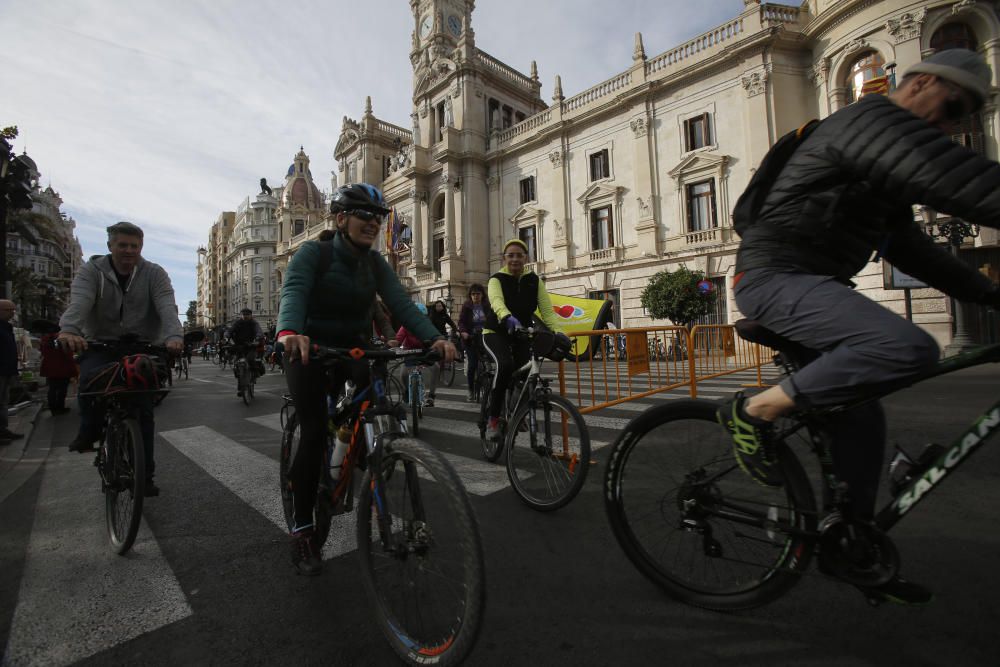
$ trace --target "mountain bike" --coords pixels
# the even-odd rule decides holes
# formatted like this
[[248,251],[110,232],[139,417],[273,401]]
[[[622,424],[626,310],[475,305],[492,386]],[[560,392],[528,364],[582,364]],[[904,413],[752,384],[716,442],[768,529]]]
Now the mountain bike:
[[80,395],[93,397],[104,419],[94,464],[100,475],[102,492],[105,497],[105,517],[111,548],[120,555],[127,553],[133,544],[140,526],[146,485],[146,454],[139,422],[140,402],[151,398],[156,406],[169,392],[161,387],[168,373],[160,360],[167,355],[166,348],[124,339],[119,342],[88,342],[88,349],[111,351],[122,357],[97,370]]
[[513,336],[532,342],[532,351],[528,362],[512,374],[498,422],[499,430],[496,440],[486,436],[494,373],[492,369],[480,374],[477,380],[481,397],[478,425],[483,452],[488,461],[495,462],[506,449],[506,464],[509,480],[518,497],[529,506],[540,511],[556,510],[570,502],[582,488],[590,465],[590,441],[589,430],[579,410],[568,400],[550,390],[549,380],[540,375],[541,362],[551,346],[551,333],[526,328],[516,330]]
[[[395,652],[410,664],[455,665],[472,649],[480,628],[485,600],[484,556],[477,521],[461,481],[447,460],[428,444],[409,435],[404,405],[391,401],[386,389],[390,382],[389,361],[404,356],[431,364],[440,358],[420,350],[373,350],[328,348],[314,345],[310,363],[322,363],[329,373],[333,365],[348,359],[368,361],[370,384],[340,402],[340,408],[330,418],[329,436],[323,460],[314,517],[315,538],[321,547],[329,535],[331,516],[351,511],[358,492],[356,533],[365,591],[374,604],[379,627]],[[299,445],[299,424],[290,397],[280,453],[280,485],[285,516],[290,530],[295,522],[288,473]],[[337,424],[350,427],[351,437],[338,480],[330,472],[330,462]]]
[[245,346],[239,346],[234,352],[233,366],[234,374],[237,380],[237,388],[245,405],[249,406],[254,397],[254,388],[257,375],[256,369],[252,368],[246,356],[249,348]]
[[189,378],[189,364],[186,356],[183,355],[175,360],[175,368],[178,380],[183,376],[185,380]]
[[[849,487],[835,475],[831,454],[831,437],[825,417],[879,398],[921,381],[976,365],[1000,362],[1000,344],[980,350],[946,359],[918,377],[873,391],[842,406],[800,412],[776,423],[776,461],[784,481],[782,487],[761,486],[740,469],[732,452],[732,435],[716,421],[717,402],[705,400],[685,400],[651,408],[630,422],[611,448],[604,481],[605,508],[616,539],[636,568],[672,597],[691,605],[717,610],[749,609],[768,603],[793,588],[816,555],[821,570],[842,581],[862,587],[870,605],[885,601],[874,589],[898,574],[900,557],[887,532],[1000,427],[1000,402],[996,403],[946,449],[933,444],[918,458],[899,451],[890,465],[892,500],[869,522],[852,517]],[[818,355],[750,321],[739,321],[735,327],[741,337],[777,350],[776,362],[787,376]],[[812,485],[792,445],[801,441],[812,449],[819,461],[822,507],[818,509]]]

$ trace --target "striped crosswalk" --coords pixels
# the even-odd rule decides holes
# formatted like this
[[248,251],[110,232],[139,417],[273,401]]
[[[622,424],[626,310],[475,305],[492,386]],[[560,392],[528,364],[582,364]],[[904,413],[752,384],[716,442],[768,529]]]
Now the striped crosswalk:
[[[88,459],[54,446],[43,468],[17,601],[2,665],[67,665],[193,615],[192,606],[159,544],[155,530],[144,520],[131,555],[121,558],[108,549],[103,517],[103,496],[96,492],[97,477]],[[158,447],[170,447],[197,467],[190,468],[214,483],[199,484],[208,493],[227,492],[265,519],[261,526],[273,526],[265,540],[271,542],[286,529],[278,488],[278,411],[233,420],[171,428],[170,424],[159,422]],[[464,387],[439,387],[435,403],[420,422],[421,438],[438,446],[460,476],[469,495],[485,502],[506,502],[509,484],[504,465],[486,462],[482,457],[477,424],[478,405],[466,402]],[[628,422],[644,409],[688,395],[679,391],[652,396],[587,415],[594,456],[597,460]],[[334,558],[356,550],[353,514],[336,516],[323,558]],[[751,374],[738,374],[705,383],[701,395],[726,396],[752,379]],[[277,397],[281,390],[278,382],[268,391],[258,392],[261,398]],[[191,387],[208,388],[210,384],[193,377]],[[192,512],[213,504],[202,498]],[[247,430],[258,434],[248,442]]]

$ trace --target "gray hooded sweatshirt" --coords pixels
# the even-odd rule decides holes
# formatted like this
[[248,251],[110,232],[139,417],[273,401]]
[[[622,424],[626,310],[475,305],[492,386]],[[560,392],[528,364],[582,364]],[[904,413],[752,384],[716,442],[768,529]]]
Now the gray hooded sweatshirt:
[[79,270],[71,285],[70,303],[60,320],[60,330],[92,340],[115,340],[127,334],[135,334],[140,340],[162,345],[172,339],[181,339],[183,335],[171,282],[166,272],[161,266],[141,258],[131,274],[123,292],[111,263],[110,255],[95,255]]

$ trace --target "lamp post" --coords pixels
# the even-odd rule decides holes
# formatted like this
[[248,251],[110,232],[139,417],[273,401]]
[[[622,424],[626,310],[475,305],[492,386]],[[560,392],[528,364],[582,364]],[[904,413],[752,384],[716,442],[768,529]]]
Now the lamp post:
[[[965,222],[958,218],[951,217],[943,221],[937,220],[937,213],[931,209],[925,207],[920,210],[926,225],[927,233],[933,238],[944,239],[948,244],[954,258],[959,259],[959,250],[965,239],[979,237],[979,226]],[[952,342],[944,348],[945,356],[952,356],[977,347],[967,332],[966,311],[966,305],[957,299],[951,298],[952,310],[955,322],[955,328]]]

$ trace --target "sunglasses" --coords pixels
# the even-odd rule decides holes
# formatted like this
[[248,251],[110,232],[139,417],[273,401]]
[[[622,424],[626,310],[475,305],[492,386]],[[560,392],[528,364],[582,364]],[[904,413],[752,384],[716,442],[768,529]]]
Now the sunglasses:
[[376,220],[381,224],[384,218],[384,215],[370,212],[371,211],[359,210],[350,210],[344,212],[347,214],[358,218],[365,222]]

